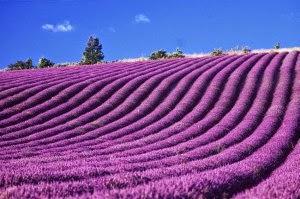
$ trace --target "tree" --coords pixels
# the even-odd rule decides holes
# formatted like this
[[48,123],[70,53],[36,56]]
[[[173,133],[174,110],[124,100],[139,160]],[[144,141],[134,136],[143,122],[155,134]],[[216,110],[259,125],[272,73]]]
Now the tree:
[[218,56],[223,55],[223,50],[221,49],[214,49],[211,53],[212,56]]
[[38,64],[38,68],[44,68],[53,66],[54,64],[52,61],[44,57],[43,57],[41,58],[40,59]]
[[178,48],[176,48],[176,51],[172,53],[167,57],[170,58],[181,58],[185,57],[183,53],[183,51],[182,51]]
[[83,58],[81,62],[81,63],[86,64],[94,64],[103,60],[104,59],[104,55],[102,51],[102,44],[100,43],[98,38],[91,36],[90,36],[88,40],[87,45],[84,52],[83,53]]
[[275,49],[280,49],[280,43],[278,41],[274,46]]
[[11,70],[16,70],[29,69],[34,68],[32,61],[32,59],[30,58],[25,61],[20,60],[13,64],[8,65],[8,69]]
[[168,55],[166,51],[162,49],[160,50],[159,50],[155,52],[151,53],[150,57],[148,58],[152,60],[153,60],[165,58],[168,58]]
[[246,46],[242,48],[242,52],[246,54],[251,52],[251,49],[248,47]]

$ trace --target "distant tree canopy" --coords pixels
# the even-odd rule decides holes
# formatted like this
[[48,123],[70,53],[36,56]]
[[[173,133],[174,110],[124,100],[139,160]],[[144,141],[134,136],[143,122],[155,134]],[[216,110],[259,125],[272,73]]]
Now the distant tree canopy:
[[168,56],[167,52],[165,50],[161,49],[152,53],[151,54],[149,58],[149,59],[154,60],[158,59],[167,58]]
[[40,59],[38,64],[38,68],[41,68],[52,67],[54,64],[52,61],[44,57],[43,57],[41,58]]
[[281,46],[279,42],[277,42],[274,46],[275,49],[280,49]]
[[[230,52],[238,52],[236,53],[241,52],[245,54],[246,54],[251,52],[251,48],[247,46],[242,46],[238,45],[236,46],[229,51]],[[215,48],[214,50],[216,50]]]
[[168,52],[162,49],[159,50],[152,53],[151,54],[149,57],[149,59],[154,60],[158,59],[173,58],[181,58],[185,57],[182,51],[178,48],[177,48],[175,52],[171,53],[166,53]]
[[223,55],[223,50],[219,48],[220,49],[214,49],[211,53],[212,56],[218,56]]
[[251,49],[248,47],[246,46],[242,48],[242,52],[246,54],[251,52]]
[[178,48],[176,48],[176,51],[172,53],[167,57],[172,58],[181,58],[185,57],[183,53],[183,51],[182,51]]
[[81,62],[83,64],[94,64],[103,60],[104,59],[104,55],[102,51],[102,44],[100,43],[98,38],[91,36],[90,36],[88,40],[87,45],[84,52],[83,53],[83,58]]
[[34,68],[32,61],[32,59],[30,58],[25,61],[20,60],[13,64],[8,65],[8,70],[14,70],[29,69]]

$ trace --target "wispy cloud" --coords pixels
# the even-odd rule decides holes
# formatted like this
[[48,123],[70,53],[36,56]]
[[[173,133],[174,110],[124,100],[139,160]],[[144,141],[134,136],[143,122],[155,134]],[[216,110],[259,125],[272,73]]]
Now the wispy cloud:
[[116,29],[113,27],[108,27],[108,31],[114,33],[116,32]]
[[46,24],[42,25],[42,29],[47,30],[45,31],[58,32],[69,32],[73,30],[74,28],[70,23],[69,21],[64,21],[66,22],[55,24]]
[[133,20],[137,23],[150,23],[151,21],[146,15],[142,14],[139,14],[135,16],[135,20]]

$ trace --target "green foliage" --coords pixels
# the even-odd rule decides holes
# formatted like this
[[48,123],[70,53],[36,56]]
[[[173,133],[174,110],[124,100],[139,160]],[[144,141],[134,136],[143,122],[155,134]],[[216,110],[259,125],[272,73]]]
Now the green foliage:
[[242,52],[246,54],[251,52],[251,49],[248,47],[246,46],[242,48]]
[[25,61],[22,61],[20,60],[13,64],[8,65],[8,70],[19,70],[26,69],[30,69],[34,68],[32,61],[32,59],[30,58]]
[[154,60],[159,59],[168,58],[168,55],[166,51],[162,49],[160,50],[159,50],[155,52],[154,52],[150,55],[149,59]]
[[212,56],[218,56],[223,55],[223,50],[219,48],[220,49],[214,49],[211,53]]
[[158,59],[175,58],[181,58],[185,57],[182,51],[178,48],[177,48],[175,52],[171,53],[166,53],[168,52],[162,49],[157,51],[156,51],[152,53],[151,54],[149,58],[149,59],[154,60]]
[[40,58],[38,65],[38,68],[43,68],[50,67],[54,66],[54,63],[50,60],[44,57]]
[[102,44],[100,43],[98,38],[91,36],[90,36],[88,40],[87,45],[84,52],[83,53],[83,58],[81,62],[83,64],[97,64],[95,63],[100,62],[104,59],[104,55],[102,51]]
[[275,49],[280,49],[280,47],[281,47],[279,42],[277,42],[274,46]]
[[178,48],[176,48],[176,51],[172,53],[167,57],[170,58],[184,58],[185,57],[183,53],[183,51],[182,51]]

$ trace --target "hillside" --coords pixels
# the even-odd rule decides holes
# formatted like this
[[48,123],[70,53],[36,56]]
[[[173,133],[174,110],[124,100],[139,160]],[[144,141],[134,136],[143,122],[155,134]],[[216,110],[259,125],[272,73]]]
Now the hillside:
[[284,52],[255,53],[223,56],[175,59],[105,64],[88,66],[0,72],[0,198],[62,198],[66,197],[99,198],[235,198],[300,198],[300,55],[298,51]]

